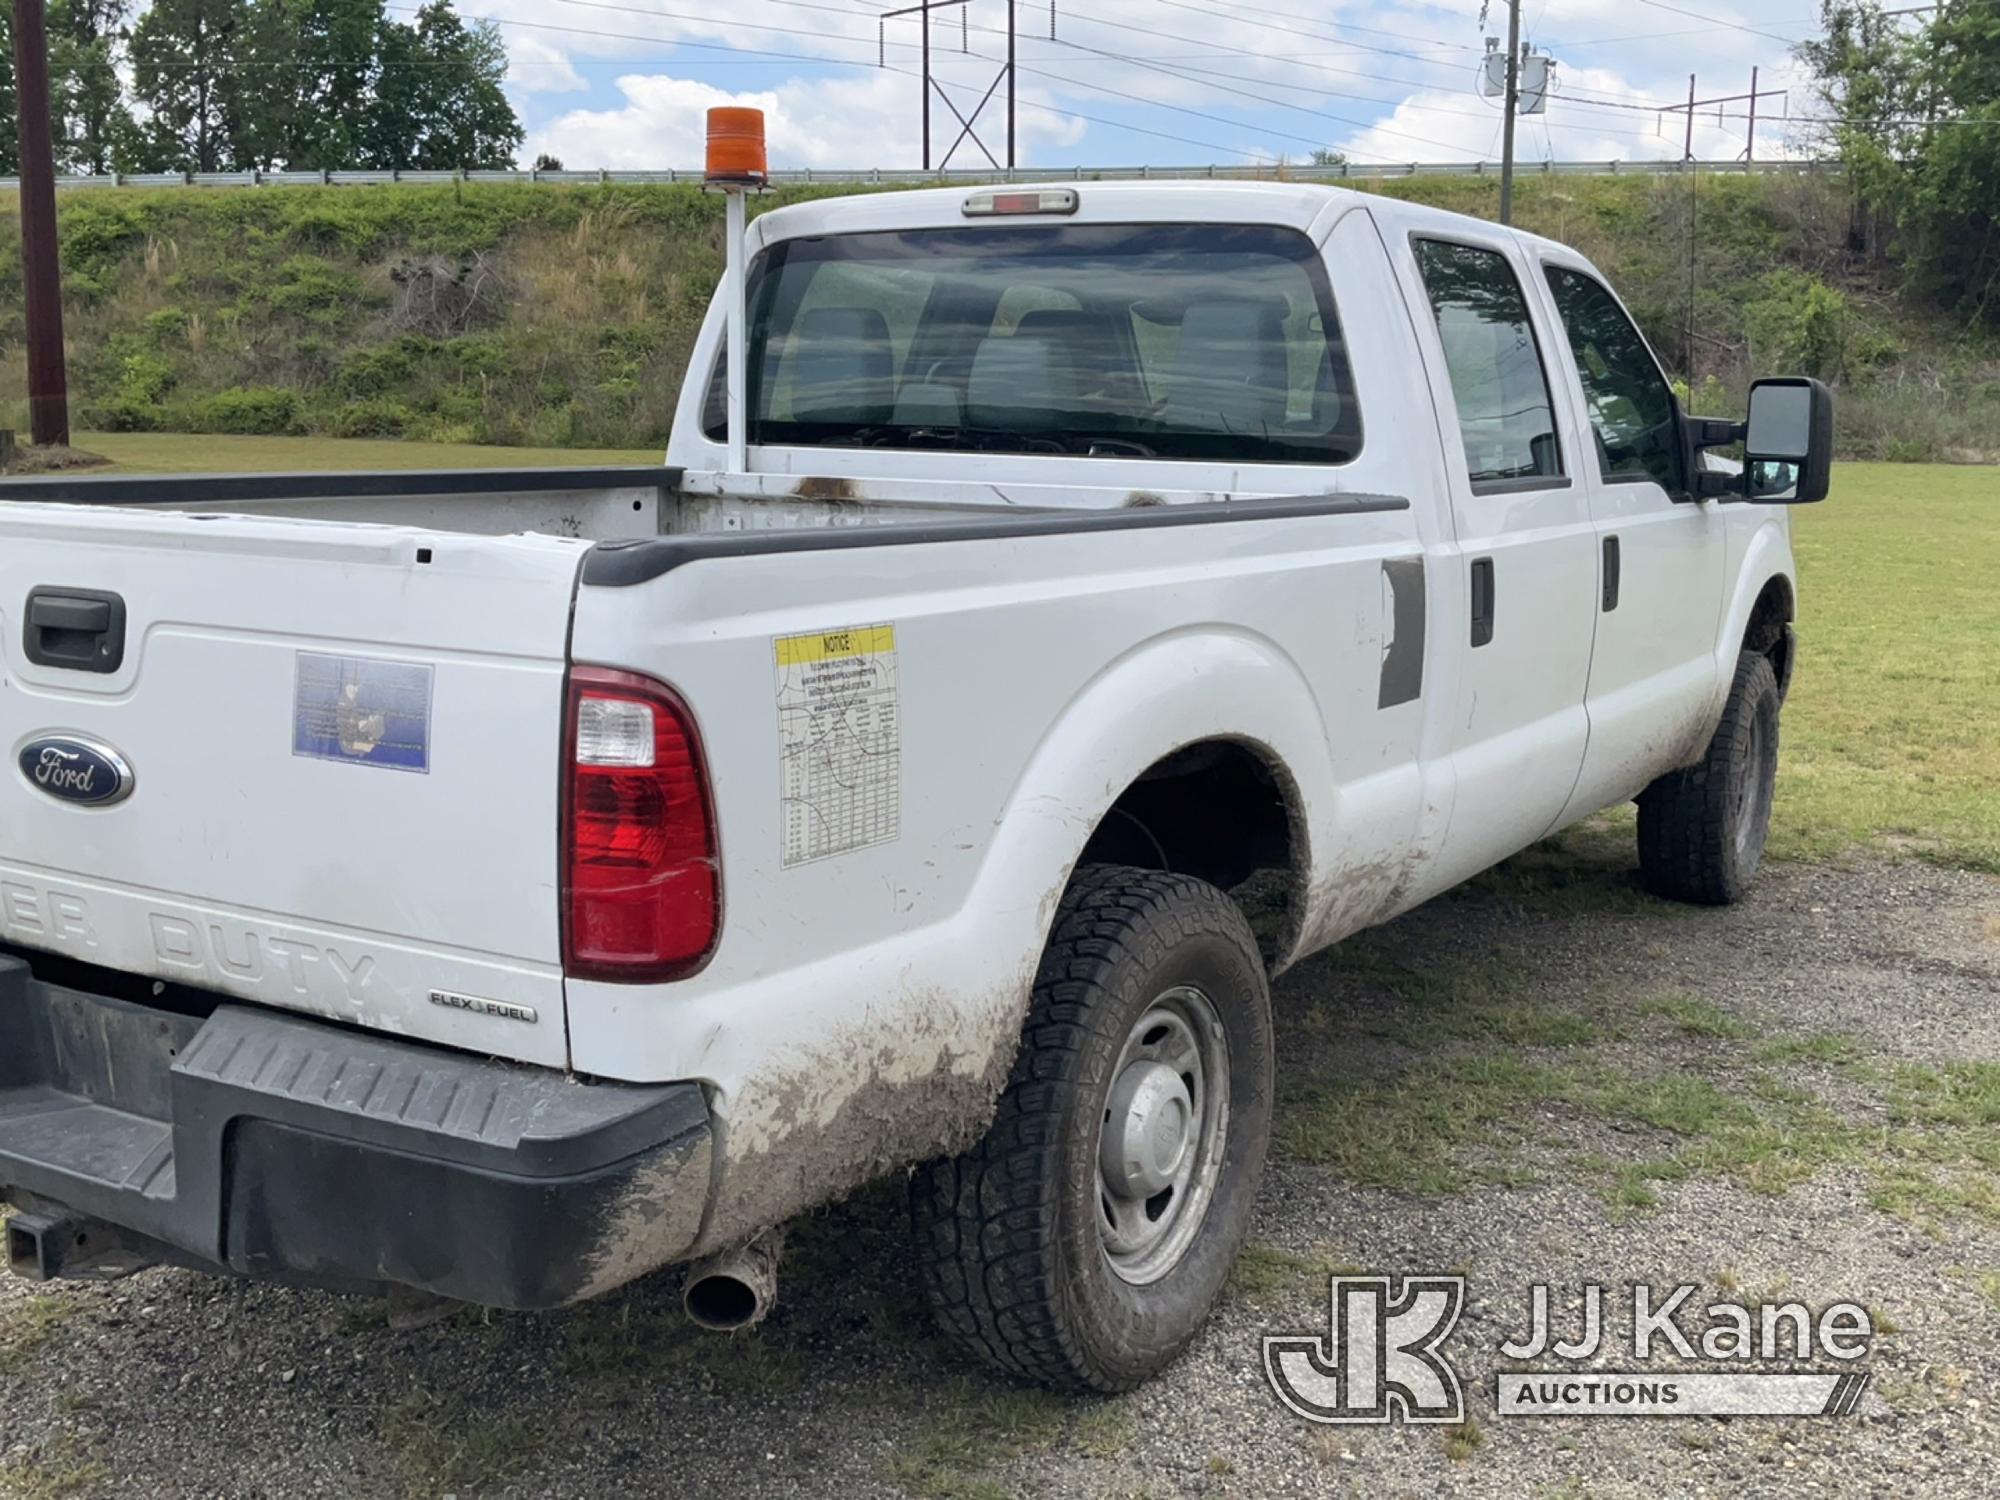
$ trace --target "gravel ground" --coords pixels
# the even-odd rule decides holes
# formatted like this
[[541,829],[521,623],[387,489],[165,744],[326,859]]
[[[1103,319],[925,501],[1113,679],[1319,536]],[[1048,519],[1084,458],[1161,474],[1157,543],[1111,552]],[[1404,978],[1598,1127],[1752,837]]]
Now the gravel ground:
[[[1287,977],[1277,991],[1286,1103],[1242,1282],[1185,1360],[1150,1388],[1118,1400],[1066,1403],[990,1379],[935,1342],[912,1294],[896,1189],[873,1191],[794,1230],[779,1310],[761,1332],[726,1340],[686,1329],[671,1274],[562,1316],[459,1315],[420,1331],[391,1331],[381,1304],[155,1271],[107,1286],[0,1286],[0,1493],[201,1496],[445,1494],[1260,1496],[1286,1494],[1719,1495],[1737,1490],[1950,1496],[1994,1493],[2000,1318],[2000,1186],[1987,1066],[2000,1056],[2000,881],[1905,863],[1773,867],[1749,904],[1724,912],[1685,912],[1638,896],[1623,857],[1586,851],[1535,855]],[[1552,1282],[1562,1303],[1590,1280],[1625,1307],[1625,1282],[1702,1282],[1710,1295],[1861,1301],[1889,1323],[1867,1359],[1873,1385],[1856,1417],[1789,1421],[1497,1419],[1492,1410],[1498,1343],[1523,1327],[1527,1284]],[[1470,1304],[1447,1348],[1466,1379],[1473,1429],[1312,1427],[1279,1407],[1260,1373],[1260,1334],[1325,1330],[1326,1269],[1464,1273]],[[1467,1126],[1427,1067],[1436,1061],[1555,1060],[1586,1088],[1506,1097],[1502,1120]],[[1704,1108],[1775,1110],[1790,1134],[1767,1159],[1755,1133],[1613,1104],[1605,1079],[1693,1080]],[[1350,1149],[1309,1128],[1328,1100],[1379,1100],[1380,1134]],[[1403,1163],[1429,1154],[1464,1176],[1412,1192]],[[1615,1318],[1606,1367],[1632,1363]]]

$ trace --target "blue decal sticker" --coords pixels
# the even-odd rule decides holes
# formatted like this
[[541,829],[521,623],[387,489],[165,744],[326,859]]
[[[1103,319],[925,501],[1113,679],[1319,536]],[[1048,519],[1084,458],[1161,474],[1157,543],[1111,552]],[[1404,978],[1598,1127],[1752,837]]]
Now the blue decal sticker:
[[295,755],[427,773],[433,668],[431,664],[300,652],[296,655],[293,749]]

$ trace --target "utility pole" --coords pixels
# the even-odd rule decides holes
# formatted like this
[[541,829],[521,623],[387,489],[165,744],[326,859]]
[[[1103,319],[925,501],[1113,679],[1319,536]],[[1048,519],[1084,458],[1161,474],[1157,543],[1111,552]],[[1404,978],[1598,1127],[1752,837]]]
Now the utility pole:
[[922,32],[921,65],[922,78],[921,95],[922,167],[927,174],[931,166],[930,94],[932,88],[930,42],[930,4],[924,3],[919,6]]
[[[1007,79],[1006,161],[1010,173],[1016,165],[1016,0],[1007,0],[1008,8],[1006,73]],[[1051,1],[1051,24],[1053,29],[1055,7]]]
[[1500,220],[1503,225],[1511,225],[1513,216],[1513,186],[1515,151],[1516,116],[1519,97],[1520,65],[1520,0],[1508,0],[1509,16],[1504,109]]
[[1754,165],[1754,150],[1757,115],[1757,105],[1759,69],[1753,66],[1748,108],[1748,127],[1745,160],[1747,165]]
[[14,60],[18,107],[20,202],[31,439],[38,445],[67,445],[70,439],[55,199],[50,100],[43,0],[13,0]]

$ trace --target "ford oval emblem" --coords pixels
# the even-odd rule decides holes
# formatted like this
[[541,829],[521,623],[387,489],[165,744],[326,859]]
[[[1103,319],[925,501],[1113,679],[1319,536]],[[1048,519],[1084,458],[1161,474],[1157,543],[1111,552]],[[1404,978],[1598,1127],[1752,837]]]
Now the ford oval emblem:
[[86,806],[106,806],[123,800],[133,791],[134,777],[129,765],[115,749],[100,741],[78,735],[49,733],[32,736],[21,744],[17,757],[21,772],[33,787],[59,800]]

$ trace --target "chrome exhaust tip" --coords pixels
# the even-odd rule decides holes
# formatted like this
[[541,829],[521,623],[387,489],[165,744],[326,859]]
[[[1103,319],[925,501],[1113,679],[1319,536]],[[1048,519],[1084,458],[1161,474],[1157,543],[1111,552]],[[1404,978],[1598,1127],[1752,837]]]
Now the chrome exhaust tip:
[[742,1246],[699,1260],[689,1267],[683,1290],[684,1309],[692,1322],[710,1331],[733,1332],[756,1325],[766,1317],[776,1302],[779,1243],[776,1233],[762,1235]]

